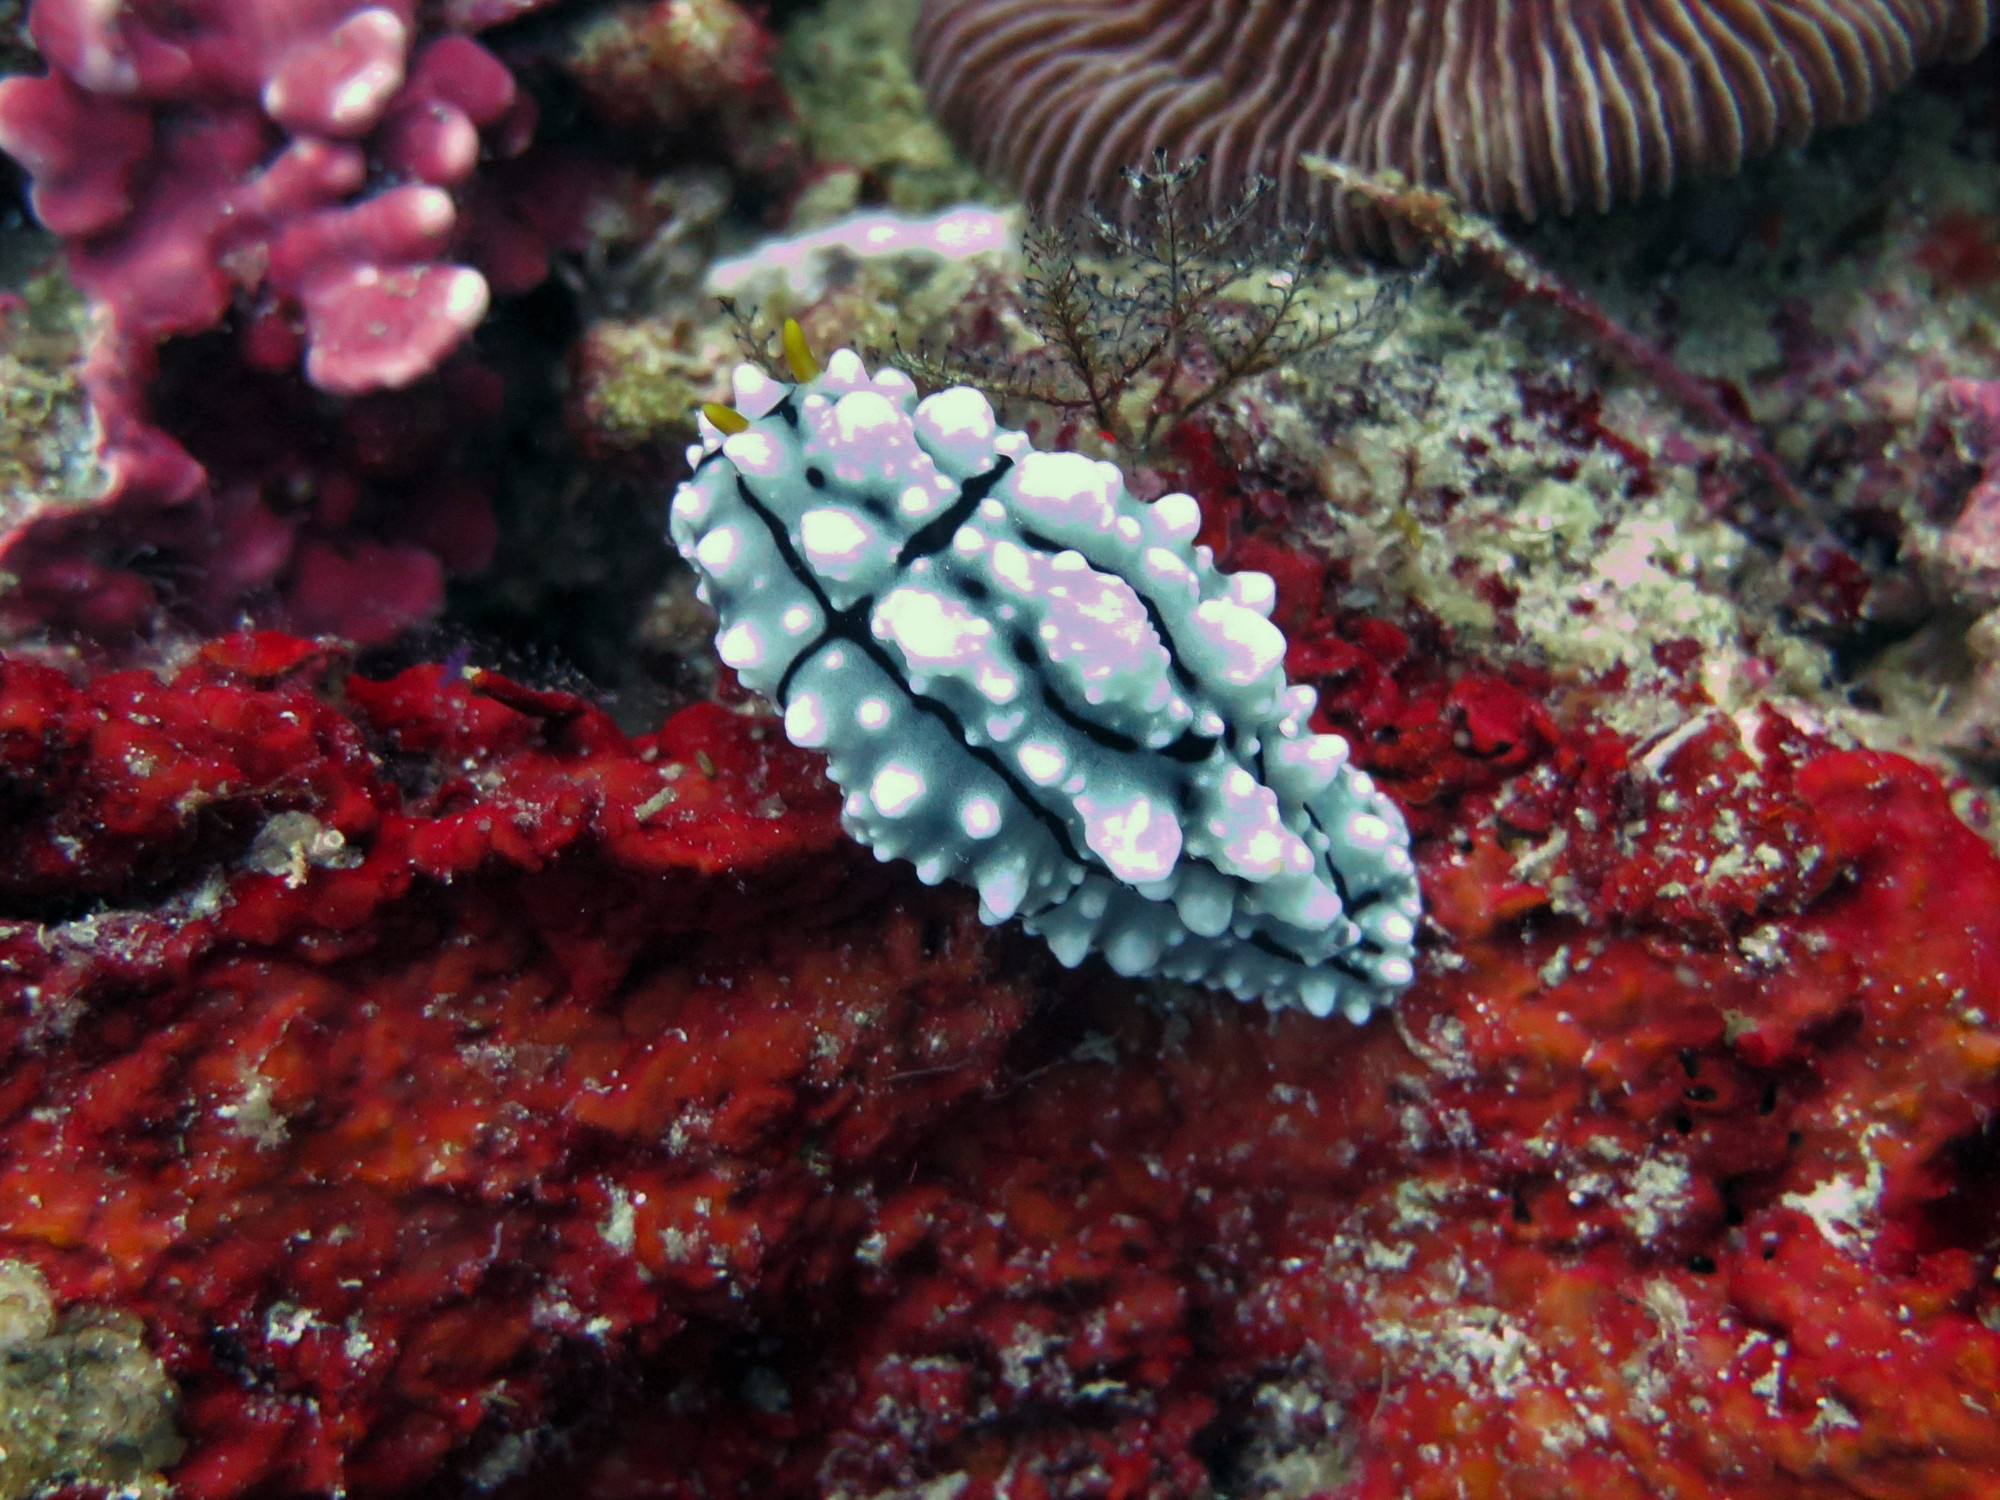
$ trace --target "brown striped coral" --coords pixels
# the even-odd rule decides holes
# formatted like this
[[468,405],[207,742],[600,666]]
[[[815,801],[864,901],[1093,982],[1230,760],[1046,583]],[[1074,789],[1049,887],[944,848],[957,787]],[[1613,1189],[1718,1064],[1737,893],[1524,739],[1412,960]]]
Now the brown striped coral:
[[1992,31],[1991,0],[925,0],[915,37],[919,65],[938,114],[986,168],[1015,179],[1031,202],[1054,207],[1114,193],[1120,171],[1162,148],[1176,156],[1209,155],[1211,191],[1228,196],[1252,173],[1272,176],[1288,216],[1325,216],[1346,244],[1369,238],[1360,206],[1330,201],[1331,188],[1299,166],[1304,152],[1450,189],[1477,209],[1536,218],[1660,192],[1688,176],[1734,171],[1745,158],[1865,115],[1924,62],[1974,53]]

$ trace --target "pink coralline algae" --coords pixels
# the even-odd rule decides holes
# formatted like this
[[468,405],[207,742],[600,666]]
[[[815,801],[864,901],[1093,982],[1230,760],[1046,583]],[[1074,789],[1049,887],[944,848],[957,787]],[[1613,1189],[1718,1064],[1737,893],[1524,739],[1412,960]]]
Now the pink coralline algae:
[[[139,419],[128,431],[138,444],[106,454],[123,483],[98,498],[30,513],[0,544],[0,555],[16,580],[1,606],[12,625],[65,627],[112,642],[168,612],[197,629],[220,629],[250,613],[300,629],[374,643],[437,611],[448,574],[475,571],[491,556],[497,533],[486,477],[462,464],[464,450],[492,428],[505,395],[498,374],[465,358],[410,389],[327,403],[296,380],[247,368],[215,334],[167,352],[178,373],[158,427]],[[168,502],[157,482],[185,477],[186,495]]]
[[[50,72],[0,81],[0,145],[29,171],[36,214],[67,242],[70,273],[96,315],[83,378],[98,425],[105,489],[88,507],[52,507],[0,539],[0,563],[22,580],[15,603],[37,619],[108,632],[132,627],[159,601],[159,589],[122,568],[117,555],[161,550],[248,566],[254,577],[237,593],[207,578],[208,617],[224,620],[260,587],[278,589],[289,605],[274,614],[298,626],[372,638],[436,610],[444,575],[438,555],[387,534],[321,533],[352,569],[398,580],[357,616],[319,606],[311,575],[331,565],[281,503],[244,492],[256,479],[217,473],[163,422],[149,395],[163,344],[233,324],[241,366],[279,378],[301,368],[312,389],[345,397],[406,387],[440,368],[484,315],[492,294],[521,292],[541,279],[560,227],[506,211],[472,181],[483,160],[518,156],[534,132],[534,107],[496,56],[465,35],[425,35],[413,4],[269,0],[105,7],[68,0],[35,0],[30,25]],[[437,532],[463,513],[474,539],[492,524],[458,494],[437,514],[405,523]],[[464,248],[493,263],[485,272],[457,258]],[[469,539],[456,550],[483,562],[482,545]]]
[[103,363],[129,372],[141,347],[217,326],[239,296],[250,310],[245,347],[255,365],[287,369],[303,354],[308,377],[318,388],[342,394],[403,385],[434,368],[481,318],[490,293],[480,272],[447,259],[458,216],[449,191],[469,180],[484,150],[518,153],[532,131],[532,112],[503,64],[468,37],[438,37],[418,48],[411,5],[212,3],[165,10],[37,0],[30,27],[52,71],[0,84],[0,144],[32,173],[34,209],[48,227],[75,242],[72,274],[107,316]]

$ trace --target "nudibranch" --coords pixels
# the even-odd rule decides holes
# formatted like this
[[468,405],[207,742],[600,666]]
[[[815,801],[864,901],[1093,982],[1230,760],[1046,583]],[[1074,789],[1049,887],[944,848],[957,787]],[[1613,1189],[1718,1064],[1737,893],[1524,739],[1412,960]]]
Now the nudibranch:
[[671,510],[670,532],[719,617],[717,652],[746,685],[774,702],[793,743],[825,751],[849,832],[883,859],[908,858],[924,882],[969,881],[989,925],[1017,916],[1070,967],[1095,950],[1121,975],[1158,974],[1223,988],[1244,999],[1364,1020],[1411,982],[1420,897],[1403,818],[1334,735],[1310,732],[1315,691],[1287,683],[1269,576],[1221,572],[1195,540],[1201,513],[1188,494],[1137,501],[1114,463],[1033,448],[1025,433],[1003,429],[979,391],[959,386],[921,398],[908,375],[838,351],[820,368],[793,324],[786,327],[792,385],[747,365],[734,372],[734,407],[708,406]]

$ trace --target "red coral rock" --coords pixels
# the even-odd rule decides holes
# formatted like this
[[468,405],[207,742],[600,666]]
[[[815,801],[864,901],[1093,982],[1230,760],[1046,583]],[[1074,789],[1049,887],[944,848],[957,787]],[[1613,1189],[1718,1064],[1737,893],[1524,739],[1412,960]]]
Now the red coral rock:
[[[1983,1496],[2000,1461],[2000,1419],[1987,1400],[2000,1365],[1990,1280],[1999,1226],[1969,1156],[2000,1095],[2000,1030],[1969,998],[1989,992],[2000,960],[2000,862],[1956,819],[1930,776],[1896,757],[1843,752],[1766,725],[1744,797],[1777,800],[1818,857],[1787,862],[1755,926],[1681,934],[1637,931],[1525,881],[1490,824],[1425,855],[1441,943],[1393,1022],[1357,1033],[1212,1002],[1163,1019],[1106,994],[1068,996],[1106,1036],[965,1119],[869,1209],[852,1284],[801,1301],[788,1327],[846,1331],[830,1351],[772,1337],[791,1403],[782,1414],[713,1388],[661,1438],[635,1430],[659,1408],[635,1406],[632,1431],[512,1494],[869,1493],[942,1485],[964,1496],[1201,1494],[1218,1478],[1235,1492],[1396,1496]],[[1672,841],[1702,837],[1728,807],[1690,805],[1603,831],[1614,846],[1644,823]],[[1722,733],[1680,749],[1697,766],[1744,747]]]
[[[1930,774],[1894,756],[1836,749],[1782,719],[1703,716],[1651,744],[1553,723],[1533,695],[1364,622],[1306,620],[1308,638],[1349,650],[1333,712],[1422,734],[1440,756],[1419,848],[1432,925],[1423,976],[1392,1017],[1362,1030],[1191,997],[1164,1014],[1093,968],[1062,979],[962,898],[868,864],[837,837],[832,790],[766,720],[704,705],[634,742],[579,699],[434,667],[368,682],[306,643],[266,635],[218,642],[173,680],[120,672],[84,685],[22,662],[0,667],[0,989],[10,1063],[0,1074],[0,1249],[42,1267],[58,1297],[138,1311],[183,1393],[182,1493],[410,1493],[453,1469],[512,1495],[854,1494],[939,1485],[966,1497],[1336,1493],[1344,1497],[1710,1494],[1720,1500],[1981,1495],[2000,1462],[1997,1172],[1980,1133],[1999,1103],[2000,860],[1959,822]],[[1403,739],[1367,733],[1356,748],[1395,787]]]
[[140,1312],[181,1391],[190,1451],[174,1475],[181,1494],[387,1492],[423,1481],[452,1453],[532,1427],[574,1393],[690,1324],[735,1326],[808,1269],[838,1183],[890,1160],[991,1074],[1026,1001],[963,904],[908,896],[837,839],[833,792],[769,721],[698,707],[636,743],[578,699],[433,667],[371,683],[300,641],[262,636],[221,641],[172,680],[115,672],[82,687],[24,662],[0,666],[0,811],[7,823],[0,958],[4,1241],[48,1273],[59,1300],[108,1300]]
[[2000,242],[1996,242],[1994,223],[1988,218],[1962,210],[1952,210],[1941,214],[1915,253],[1916,262],[1937,277],[1942,285],[1957,291],[1976,291],[2000,280]]

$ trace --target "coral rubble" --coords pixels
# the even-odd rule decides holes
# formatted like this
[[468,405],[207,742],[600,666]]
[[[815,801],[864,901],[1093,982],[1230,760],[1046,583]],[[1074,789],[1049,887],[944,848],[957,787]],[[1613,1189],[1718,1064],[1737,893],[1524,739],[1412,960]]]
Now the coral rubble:
[[958,156],[925,107],[922,90],[912,74],[906,46],[918,9],[918,0],[855,0],[805,13],[786,29],[777,68],[789,94],[798,103],[802,132],[824,175],[806,195],[808,212],[834,212],[851,208],[864,195],[911,214],[955,204],[992,192],[990,187]]
[[74,1305],[58,1319],[45,1281],[31,1264],[0,1261],[0,1493],[25,1496],[66,1485],[109,1489],[145,1500],[164,1500],[170,1491],[160,1471],[180,1457],[183,1447],[172,1427],[173,1390],[156,1357],[146,1347],[144,1326],[134,1314]]
[[615,5],[576,28],[565,62],[593,110],[613,126],[665,132],[683,128],[695,115],[724,108],[745,115],[754,110],[783,112],[782,96],[775,90],[770,55],[775,45],[769,33],[730,0],[658,0]]

